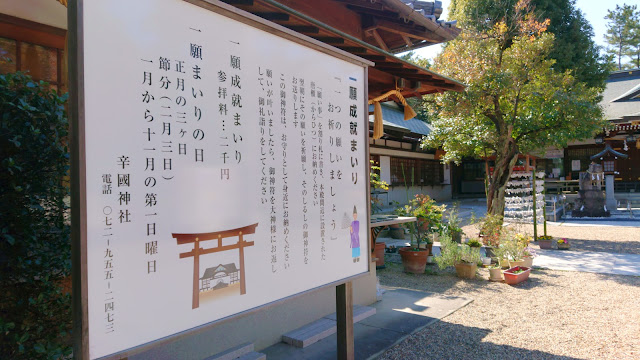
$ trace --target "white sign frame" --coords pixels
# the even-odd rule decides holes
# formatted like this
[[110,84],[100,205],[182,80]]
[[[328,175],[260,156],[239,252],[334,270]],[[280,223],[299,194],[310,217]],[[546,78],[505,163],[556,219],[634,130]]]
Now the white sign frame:
[[[83,0],[69,2],[69,56],[71,137],[72,149],[71,159],[72,163],[71,175],[72,183],[72,224],[74,324],[74,353],[77,358],[90,359],[89,326],[88,322],[89,314],[87,247],[88,230],[87,209],[87,163],[85,131],[86,131],[85,112],[84,35]],[[367,98],[367,65],[372,67],[373,63],[294,32],[283,27],[218,1],[208,0],[184,0],[184,1],[266,32],[359,66],[363,67],[363,92],[362,101],[362,112],[368,109]],[[361,227],[366,235],[361,241],[364,245],[363,260],[367,263],[366,271],[322,285],[222,318],[126,349],[100,357],[102,359],[116,359],[142,352],[161,343],[169,342],[212,327],[224,321],[252,313],[319,289],[336,286],[368,274],[370,265],[370,252],[369,215],[370,195],[368,177],[363,182],[363,190],[366,197],[366,216],[361,216]],[[361,126],[362,145],[365,149],[365,158],[361,160],[368,170],[369,143],[368,138],[368,117],[366,113],[361,116]]]

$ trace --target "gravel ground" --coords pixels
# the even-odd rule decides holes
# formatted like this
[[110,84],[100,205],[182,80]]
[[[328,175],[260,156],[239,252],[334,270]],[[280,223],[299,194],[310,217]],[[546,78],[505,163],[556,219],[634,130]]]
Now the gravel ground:
[[475,280],[464,280],[457,278],[451,269],[441,271],[430,265],[426,275],[411,275],[402,273],[402,264],[387,264],[387,269],[378,270],[381,285],[404,288],[475,299],[472,303],[406,339],[383,354],[380,359],[633,359],[640,359],[640,277],[609,275],[543,270],[535,270],[527,281],[515,286],[487,281],[488,271],[481,268]]
[[[547,229],[547,234],[559,238],[567,238],[570,242],[572,251],[598,251],[612,253],[640,254],[640,228],[636,227],[596,226],[572,226],[554,225],[548,224]],[[524,232],[528,234],[533,234],[533,225],[512,225],[520,232]],[[477,229],[472,225],[462,227],[468,237],[475,237],[478,233]],[[538,235],[543,235],[543,227],[539,226],[538,231]]]

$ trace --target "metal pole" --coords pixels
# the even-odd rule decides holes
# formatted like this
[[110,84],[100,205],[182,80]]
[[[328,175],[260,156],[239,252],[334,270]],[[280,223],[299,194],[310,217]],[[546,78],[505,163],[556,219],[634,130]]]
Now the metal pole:
[[537,241],[537,214],[536,210],[537,206],[536,187],[536,180],[535,169],[536,168],[532,169],[532,173],[533,179],[532,177],[533,208],[533,216],[534,236],[534,241]]

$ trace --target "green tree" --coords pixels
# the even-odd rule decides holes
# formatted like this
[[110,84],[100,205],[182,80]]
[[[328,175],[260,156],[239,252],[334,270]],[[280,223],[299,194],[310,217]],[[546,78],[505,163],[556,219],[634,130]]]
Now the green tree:
[[439,114],[432,122],[435,131],[423,141],[423,146],[432,147],[441,146],[446,152],[443,161],[459,161],[465,156],[481,157],[495,154],[496,159],[493,173],[490,177],[487,193],[487,207],[490,214],[503,215],[505,188],[519,154],[532,152],[553,145],[563,147],[571,140],[587,138],[604,125],[602,110],[598,105],[600,89],[589,87],[572,76],[570,71],[561,72],[554,70],[554,60],[549,57],[554,41],[554,35],[545,31],[548,21],[540,22],[536,20],[528,2],[521,0],[509,9],[502,9],[505,15],[501,18],[494,18],[477,27],[478,31],[465,31],[456,39],[448,44],[443,52],[436,59],[433,66],[435,71],[460,80],[468,86],[466,91],[459,93],[451,92],[435,95],[431,110]]
[[627,64],[626,68],[640,68],[640,10],[635,12],[633,18],[631,22],[631,33],[628,50],[625,53],[625,55],[629,56],[631,61]]
[[[530,4],[537,18],[550,20],[546,31],[552,33],[555,39],[553,47],[548,56],[555,60],[554,69],[563,72],[570,69],[577,81],[584,82],[590,87],[603,87],[609,72],[607,59],[600,54],[600,48],[593,40],[593,29],[582,13],[575,5],[575,0],[531,0]],[[483,31],[490,30],[493,23],[500,18],[509,23],[513,18],[513,13],[518,0],[452,0],[450,10],[451,18],[457,20],[462,28]]]
[[68,195],[68,189],[63,180],[68,174],[68,153],[65,143],[68,125],[64,105],[67,96],[61,97],[51,90],[47,84],[33,81],[30,76],[20,73],[0,75],[0,221],[0,359],[61,359],[70,355],[71,308],[70,293],[63,288],[69,279],[71,264],[70,244],[65,199]]
[[634,50],[640,50],[637,43],[633,43],[635,37],[634,30],[640,26],[640,13],[638,13],[636,5],[631,5],[623,4],[623,6],[616,5],[615,10],[609,10],[604,19],[608,20],[607,27],[607,32],[605,35],[605,40],[610,46],[607,50],[608,53],[613,55],[617,58],[618,71],[624,68],[622,60],[624,56],[628,55],[635,52]]

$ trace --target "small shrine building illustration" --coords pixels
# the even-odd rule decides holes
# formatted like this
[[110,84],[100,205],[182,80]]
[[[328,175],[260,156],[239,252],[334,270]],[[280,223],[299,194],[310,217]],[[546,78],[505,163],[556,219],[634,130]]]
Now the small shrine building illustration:
[[215,290],[239,283],[239,271],[236,267],[235,263],[230,263],[228,264],[221,264],[214,267],[207,268],[200,280],[200,292]]

